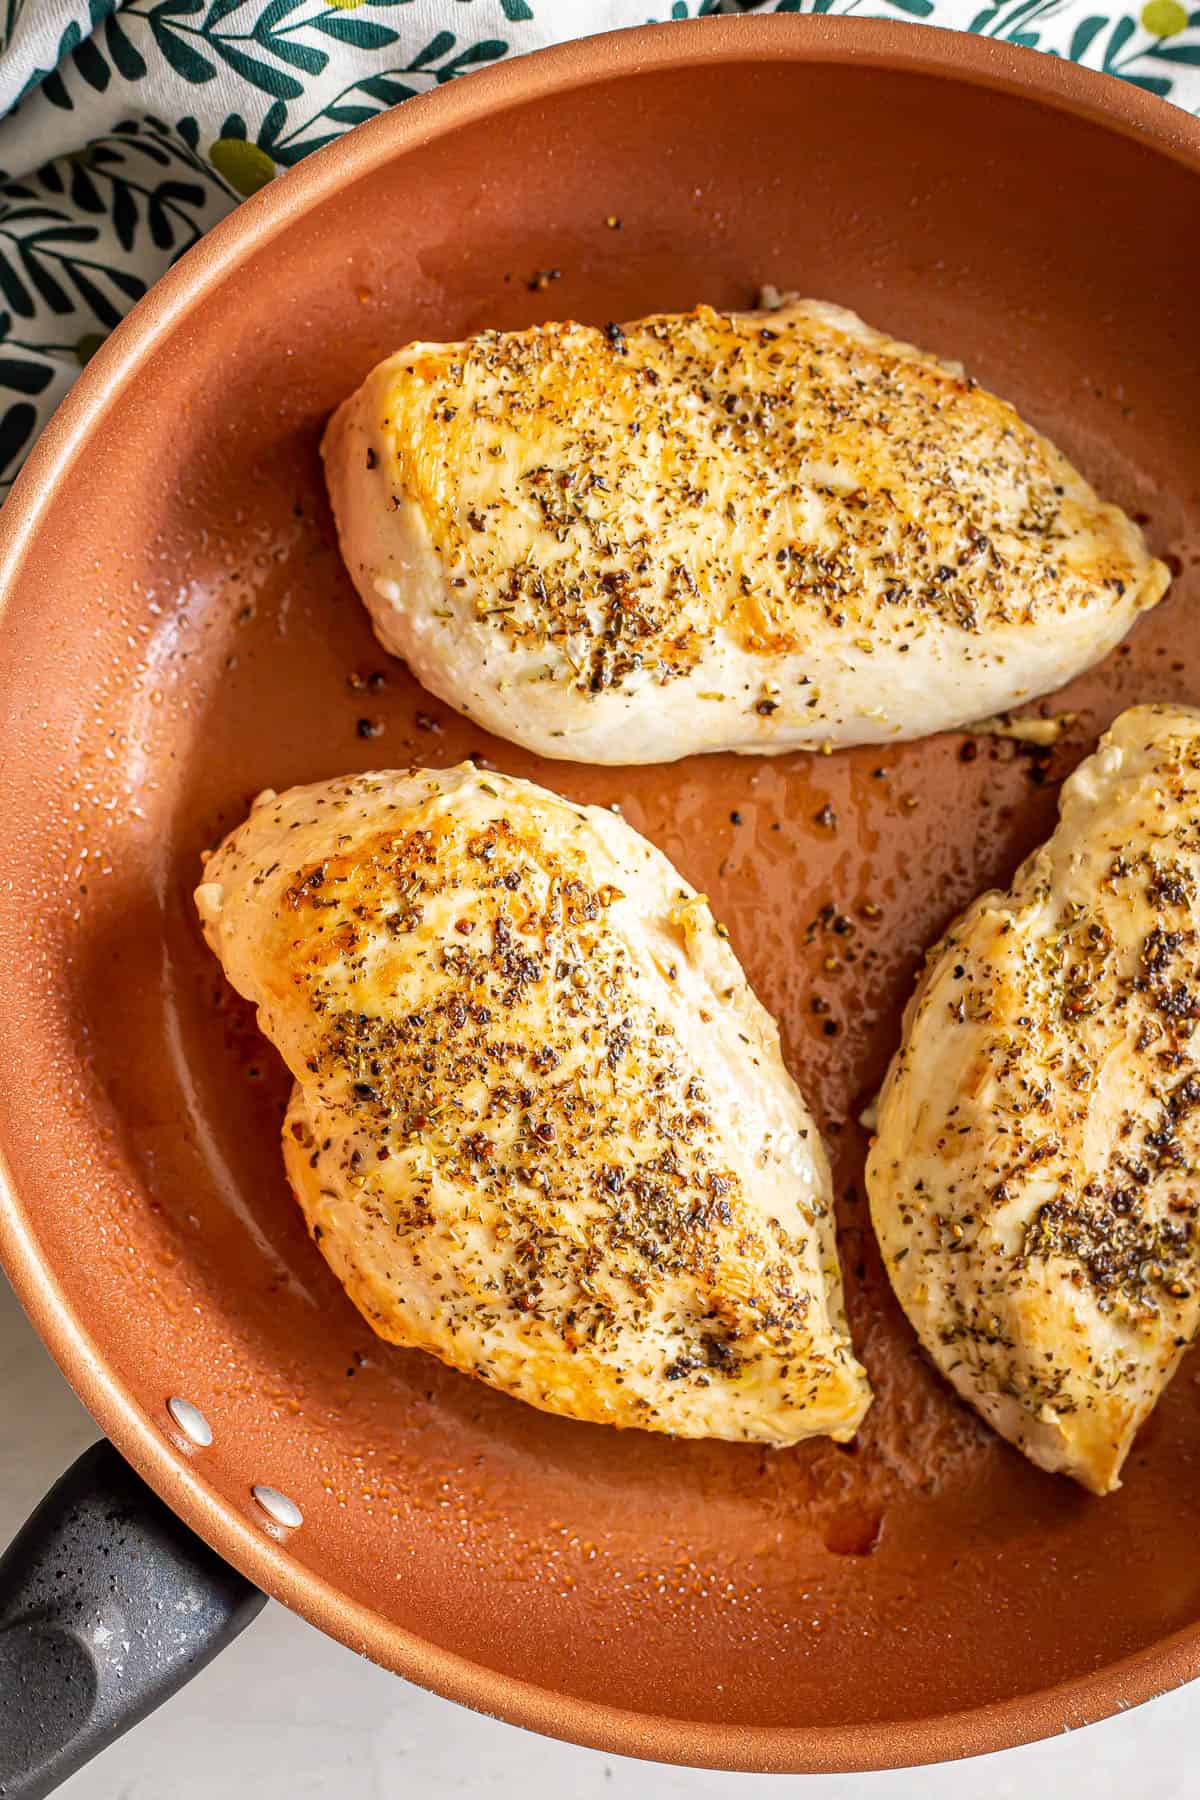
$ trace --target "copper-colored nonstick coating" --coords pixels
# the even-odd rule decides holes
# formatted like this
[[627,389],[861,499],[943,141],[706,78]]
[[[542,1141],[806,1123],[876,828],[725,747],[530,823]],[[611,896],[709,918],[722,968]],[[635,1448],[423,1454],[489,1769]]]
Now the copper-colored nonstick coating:
[[[0,1254],[36,1325],[106,1432],[181,1514],[255,1580],[350,1645],[445,1694],[541,1730],[648,1757],[762,1770],[858,1768],[982,1751],[1088,1720],[1193,1675],[1200,1666],[1200,1372],[1187,1362],[1133,1453],[1122,1493],[1102,1502],[1035,1470],[983,1428],[926,1366],[882,1276],[863,1197],[860,1110],[882,1076],[921,951],[957,910],[1052,828],[1059,782],[1118,708],[1139,698],[1200,699],[1200,125],[1132,88],[990,42],[882,24],[774,17],[642,31],[566,47],[461,82],[358,131],[246,205],[167,278],[97,357],[41,443],[2,518],[0,871]],[[282,1177],[277,1135],[287,1081],[201,942],[190,901],[202,850],[241,817],[255,791],[371,766],[451,762],[472,751],[583,799],[616,802],[712,899],[762,999],[781,1019],[787,1057],[830,1137],[854,1336],[878,1397],[856,1445],[777,1452],[616,1432],[549,1418],[371,1336],[307,1239]],[[337,556],[316,453],[323,418],[376,360],[402,343],[569,314],[600,322],[696,303],[746,304],[764,281],[841,301],[892,332],[956,356],[1045,427],[1175,562],[1173,595],[1103,667],[1057,700],[1081,716],[1050,757],[963,735],[826,757],[710,758],[633,771],[544,764],[486,737],[423,694],[376,646]],[[196,1402],[213,1426],[212,1448],[191,1450],[165,1409],[171,1394]],[[281,1533],[251,1498],[267,1482],[300,1503],[304,1526]]]

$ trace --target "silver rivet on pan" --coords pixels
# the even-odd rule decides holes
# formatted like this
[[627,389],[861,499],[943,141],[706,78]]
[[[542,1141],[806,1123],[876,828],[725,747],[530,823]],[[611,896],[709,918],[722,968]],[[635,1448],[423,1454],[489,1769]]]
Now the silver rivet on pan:
[[295,1529],[303,1525],[303,1515],[298,1505],[287,1496],[270,1486],[259,1484],[252,1487],[252,1494],[257,1503],[276,1524],[289,1529]]
[[185,1436],[198,1447],[207,1448],[214,1442],[212,1429],[202,1412],[192,1402],[177,1396],[173,1396],[167,1399],[167,1408],[174,1422]]

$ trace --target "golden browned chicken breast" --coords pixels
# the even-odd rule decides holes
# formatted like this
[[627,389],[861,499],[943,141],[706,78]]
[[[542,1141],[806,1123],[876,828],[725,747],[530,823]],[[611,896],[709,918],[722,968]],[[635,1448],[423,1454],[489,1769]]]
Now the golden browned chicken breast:
[[784,1445],[816,1433],[850,1438],[870,1401],[844,1322],[827,1161],[816,1128],[780,1057],[777,1033],[707,907],[662,855],[617,817],[467,764],[449,771],[375,774],[267,795],[208,862],[197,900],[207,939],[297,1079],[283,1135],[287,1170],[315,1240],[370,1325],[393,1343],[415,1346],[534,1405],[586,1421]]
[[983,894],[931,952],[880,1100],[867,1178],[873,1219],[896,1292],[928,1352],[963,1396],[1036,1464],[1070,1474],[1099,1495],[1114,1489],[1135,1433],[1163,1391],[1200,1319],[1200,711],[1145,705],[1125,712],[1063,788],[1060,823],[1052,839],[1021,867],[1009,892]]
[[1137,529],[1009,406],[933,356],[887,337],[840,308],[805,300],[769,313],[663,315],[607,331],[567,322],[522,332],[487,332],[460,344],[415,343],[379,365],[332,419],[322,448],[343,555],[385,647],[406,659],[423,685],[491,731],[546,756],[612,764],[665,761],[699,751],[777,752],[915,737],[970,722],[1057,687],[1106,654],[1168,585]]

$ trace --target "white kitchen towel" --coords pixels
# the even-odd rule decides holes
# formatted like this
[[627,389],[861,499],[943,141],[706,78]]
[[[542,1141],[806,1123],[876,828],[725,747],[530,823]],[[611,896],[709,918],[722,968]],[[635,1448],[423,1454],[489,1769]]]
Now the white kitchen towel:
[[[0,0],[0,493],[8,488],[39,429],[103,337],[164,270],[237,202],[342,132],[406,98],[506,57],[592,32],[722,11],[751,10],[734,0],[456,0]],[[1100,13],[1094,0],[772,0],[754,10],[834,12],[922,21],[992,36],[1083,62],[1200,113],[1200,11],[1179,0],[1147,0],[1137,8]]]

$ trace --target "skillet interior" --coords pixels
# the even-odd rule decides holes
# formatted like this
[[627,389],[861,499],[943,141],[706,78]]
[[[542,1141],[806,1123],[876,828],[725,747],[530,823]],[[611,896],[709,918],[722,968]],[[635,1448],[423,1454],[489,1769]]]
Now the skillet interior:
[[[1200,1375],[1187,1363],[1133,1453],[1122,1493],[1102,1503],[1033,1470],[977,1423],[924,1364],[883,1280],[862,1193],[861,1107],[879,1082],[922,948],[979,888],[1001,881],[1052,825],[1059,783],[1115,712],[1137,698],[1200,700],[1200,338],[1187,297],[1200,291],[1200,169],[1030,98],[854,61],[791,61],[801,21],[765,20],[690,33],[692,67],[637,69],[613,52],[590,84],[535,98],[510,85],[509,108],[410,143],[293,218],[163,330],[61,480],[32,538],[0,635],[5,801],[0,823],[0,1128],[15,1190],[5,1243],[19,1283],[31,1238],[124,1394],[124,1437],[159,1433],[179,1461],[163,1402],[173,1392],[197,1402],[215,1427],[188,1489],[247,1521],[227,1547],[249,1562],[255,1480],[292,1494],[307,1522],[257,1575],[405,1672],[542,1725],[652,1754],[792,1768],[976,1748],[1037,1729],[1034,1718],[855,1752],[835,1728],[922,1719],[1026,1695],[1136,1654],[1200,1620]],[[451,762],[473,751],[580,798],[619,805],[713,900],[760,996],[782,1021],[786,1053],[834,1150],[852,1325],[878,1397],[856,1447],[818,1443],[786,1454],[617,1434],[547,1418],[370,1336],[307,1240],[282,1178],[276,1138],[287,1082],[202,944],[189,901],[201,850],[237,820],[256,790],[372,766]],[[404,341],[570,314],[599,322],[694,303],[745,304],[765,280],[850,304],[875,323],[956,356],[1048,430],[1176,563],[1173,595],[1105,665],[1061,697],[1080,722],[1050,758],[951,734],[913,747],[771,761],[719,757],[633,772],[544,764],[485,737],[427,698],[377,648],[337,559],[315,451],[323,417],[377,358]],[[71,1346],[44,1290],[25,1280],[26,1299],[88,1396],[96,1359]],[[567,1695],[550,1716],[488,1672]],[[377,1631],[321,1599],[323,1582],[380,1617]],[[579,1701],[644,1715],[623,1738]],[[458,1684],[426,1643],[485,1671]],[[694,1722],[686,1751],[652,1720]],[[855,45],[896,38],[871,26]]]

